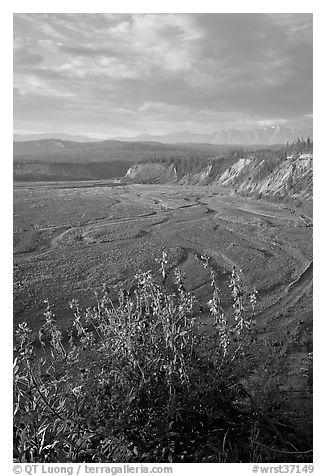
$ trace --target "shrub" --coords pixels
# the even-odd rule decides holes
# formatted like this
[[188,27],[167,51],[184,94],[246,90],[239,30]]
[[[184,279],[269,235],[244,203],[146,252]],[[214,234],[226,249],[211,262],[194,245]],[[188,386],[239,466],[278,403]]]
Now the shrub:
[[[167,255],[163,253],[160,263],[162,278],[155,280],[151,271],[137,274],[135,292],[121,290],[118,303],[112,303],[109,290],[104,283],[102,296],[97,296],[97,306],[82,310],[75,299],[70,304],[73,314],[72,326],[68,338],[64,337],[56,324],[50,304],[46,301],[45,321],[39,331],[38,343],[34,340],[26,322],[18,325],[14,367],[14,457],[21,462],[197,462],[252,461],[258,458],[253,436],[265,418],[241,380],[251,372],[252,361],[248,357],[256,344],[254,318],[257,292],[245,293],[239,271],[233,269],[229,285],[233,300],[232,313],[224,311],[214,272],[210,265],[208,256],[202,256],[203,264],[210,274],[212,297],[208,304],[213,321],[207,333],[203,331],[197,304],[193,296],[185,288],[183,275],[180,269],[175,270],[175,293],[168,292],[164,285],[167,274]],[[271,439],[275,440],[275,431],[270,424]]]

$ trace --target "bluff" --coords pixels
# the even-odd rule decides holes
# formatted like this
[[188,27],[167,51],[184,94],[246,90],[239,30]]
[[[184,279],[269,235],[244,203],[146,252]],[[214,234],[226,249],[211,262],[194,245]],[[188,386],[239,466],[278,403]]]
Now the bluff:
[[267,157],[265,153],[252,155],[246,154],[242,157],[231,156],[226,160],[220,157],[202,161],[187,168],[184,163],[178,160],[154,162],[143,162],[136,164],[129,168],[125,176],[125,181],[136,183],[172,183],[206,185],[231,188],[246,195],[263,196],[274,198],[280,198],[284,197],[311,200],[313,193],[313,153],[300,153],[283,156]]

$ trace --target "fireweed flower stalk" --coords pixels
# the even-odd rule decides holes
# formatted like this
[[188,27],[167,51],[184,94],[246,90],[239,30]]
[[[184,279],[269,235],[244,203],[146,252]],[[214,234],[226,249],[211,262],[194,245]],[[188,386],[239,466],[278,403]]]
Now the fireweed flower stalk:
[[236,323],[234,330],[237,336],[241,335],[244,332],[249,331],[253,327],[254,323],[253,319],[255,311],[257,300],[257,290],[255,289],[250,293],[249,298],[252,310],[251,316],[249,315],[245,306],[245,298],[246,298],[244,289],[240,274],[242,272],[237,272],[236,267],[234,266],[231,274],[229,286],[231,293],[233,297],[233,301],[234,316]]
[[257,296],[258,292],[255,288],[249,295],[249,299],[251,307],[251,314],[249,316],[245,306],[246,296],[239,272],[233,267],[228,287],[229,285],[233,299],[232,307],[235,324],[228,320],[222,305],[220,288],[217,285],[215,272],[210,264],[210,257],[205,254],[200,257],[202,263],[204,268],[209,270],[210,276],[210,284],[212,288],[212,298],[208,301],[208,305],[210,312],[214,318],[214,325],[218,334],[218,345],[222,350],[223,357],[226,357],[232,340],[239,343],[236,352],[244,345],[243,338],[252,331],[255,323],[253,319],[254,317],[257,300]]
[[222,305],[220,294],[220,290],[217,285],[216,278],[214,271],[209,263],[209,255],[202,255],[201,258],[204,268],[209,270],[210,276],[210,284],[212,288],[212,298],[208,302],[210,312],[214,318],[214,325],[218,334],[219,340],[218,344],[222,351],[223,356],[225,357],[228,351],[228,348],[230,344],[231,334],[231,328],[226,318]]

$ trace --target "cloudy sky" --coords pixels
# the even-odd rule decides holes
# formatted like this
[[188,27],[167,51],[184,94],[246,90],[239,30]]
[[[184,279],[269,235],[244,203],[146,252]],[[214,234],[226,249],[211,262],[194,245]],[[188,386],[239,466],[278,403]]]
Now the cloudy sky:
[[221,128],[248,129],[273,125],[296,127],[312,126],[312,15],[307,14],[58,14],[14,14],[14,130],[21,133],[46,132],[78,133],[101,137],[147,133],[161,134],[174,131],[212,132]]

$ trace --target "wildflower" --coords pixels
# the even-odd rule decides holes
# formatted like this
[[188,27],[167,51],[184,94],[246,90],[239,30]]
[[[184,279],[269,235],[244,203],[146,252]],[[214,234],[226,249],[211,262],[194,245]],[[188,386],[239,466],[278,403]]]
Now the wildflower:
[[166,266],[168,262],[167,257],[167,252],[163,250],[162,253],[162,255],[160,259],[156,259],[156,261],[160,263],[160,271],[162,275],[163,279],[163,281],[165,280],[167,275],[166,270]]

